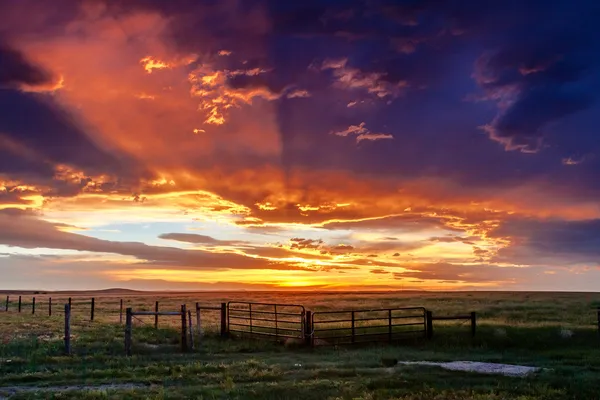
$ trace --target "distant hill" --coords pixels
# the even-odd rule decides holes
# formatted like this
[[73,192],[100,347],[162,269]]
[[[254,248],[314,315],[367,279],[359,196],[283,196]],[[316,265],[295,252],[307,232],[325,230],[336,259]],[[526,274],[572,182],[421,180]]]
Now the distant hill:
[[109,288],[107,289],[97,290],[67,291],[57,291],[53,293],[64,293],[71,292],[69,293],[78,292],[84,292],[88,294],[130,294],[143,293],[144,291],[122,288]]
[[144,293],[144,291],[141,291],[123,288],[107,288],[109,289],[95,290],[68,290],[58,291],[36,290],[1,290],[0,288],[0,293],[9,294],[7,295],[14,294],[30,295],[39,294],[45,294],[68,295],[102,295],[132,295],[140,293]]

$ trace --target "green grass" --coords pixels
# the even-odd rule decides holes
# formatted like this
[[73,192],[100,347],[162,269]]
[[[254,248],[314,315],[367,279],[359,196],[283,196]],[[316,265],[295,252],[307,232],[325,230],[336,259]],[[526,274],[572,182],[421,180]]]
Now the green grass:
[[[123,326],[118,324],[119,296],[96,298],[95,322],[89,322],[89,297],[73,297],[72,340],[73,355],[63,355],[63,318],[60,309],[66,298],[53,298],[54,316],[41,315],[47,309],[47,297],[36,296],[36,316],[23,306],[22,314],[16,313],[16,304],[12,304],[10,313],[0,313],[0,399],[190,399],[447,399],[597,399],[600,392],[600,337],[597,330],[595,306],[600,305],[600,294],[576,293],[472,293],[350,293],[346,294],[284,293],[206,293],[191,295],[132,296],[124,298],[126,305],[138,310],[152,310],[158,297],[161,310],[176,311],[184,302],[190,307],[197,301],[214,307],[225,299],[302,304],[312,311],[324,310],[424,306],[439,315],[478,313],[477,336],[471,339],[468,323],[434,321],[435,334],[432,340],[415,339],[395,345],[345,346],[327,346],[316,348],[289,347],[263,340],[221,339],[218,335],[218,312],[205,313],[202,320],[208,333],[194,352],[183,354],[179,351],[178,318],[161,316],[158,330],[154,330],[152,316],[134,320],[134,357],[124,357]],[[526,379],[448,371],[434,367],[397,366],[389,368],[382,365],[383,358],[411,361],[441,361],[464,360],[521,364],[542,367],[543,371]],[[573,335],[563,334],[567,328]]]

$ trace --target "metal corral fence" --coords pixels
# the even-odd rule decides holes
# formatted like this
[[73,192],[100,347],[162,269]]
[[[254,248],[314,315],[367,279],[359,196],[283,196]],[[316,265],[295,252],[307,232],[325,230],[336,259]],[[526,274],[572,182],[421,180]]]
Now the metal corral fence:
[[[207,326],[217,327],[221,337],[234,336],[266,338],[277,341],[293,340],[313,346],[378,342],[392,342],[410,338],[431,338],[434,330],[433,321],[448,320],[470,321],[472,337],[476,332],[476,312],[455,316],[435,316],[423,307],[405,307],[374,309],[309,311],[302,305],[288,304],[244,302],[233,301],[216,305],[202,305],[198,303],[188,309],[183,303],[178,310],[164,310],[159,302],[136,304],[135,309],[127,301],[117,298],[107,303],[102,301],[100,310],[95,298],[87,299],[77,298],[77,306],[70,298],[60,298],[65,304],[57,304],[50,296],[46,302],[32,297],[31,303],[23,301],[22,296],[18,296],[18,301],[12,301],[8,295],[2,311],[14,310],[18,312],[43,313],[51,316],[65,313],[65,351],[70,354],[71,319],[75,305],[79,313],[79,317],[91,322],[98,316],[110,315],[110,320],[126,325],[126,353],[131,355],[132,327],[133,319],[143,324],[153,325],[156,330],[159,326],[159,316],[163,317],[166,326],[177,327],[181,332],[180,344],[183,351],[194,346],[194,337],[199,343]],[[600,332],[600,310],[598,310],[598,326]],[[164,318],[172,315],[180,318]]]
[[311,329],[311,337],[310,341],[312,345],[347,344],[383,341],[390,342],[412,337],[426,337],[427,331],[426,309],[422,307],[409,307],[405,308],[334,311],[320,311],[312,313]]
[[305,318],[306,312],[304,306],[300,305],[286,304],[278,304],[243,302],[229,302],[227,305],[227,326],[230,333],[235,333],[240,335],[263,336],[274,340],[287,339],[304,339],[305,330]]

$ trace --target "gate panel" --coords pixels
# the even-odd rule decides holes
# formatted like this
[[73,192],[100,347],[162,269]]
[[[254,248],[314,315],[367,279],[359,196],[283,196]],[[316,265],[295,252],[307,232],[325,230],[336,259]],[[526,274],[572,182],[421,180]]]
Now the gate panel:
[[262,303],[240,302],[229,302],[227,305],[227,323],[229,332],[236,333],[241,335],[260,336],[268,337],[276,340],[288,338],[299,339],[303,339],[305,330],[305,308],[301,305],[278,304]]
[[331,311],[313,312],[312,329],[313,335],[312,340],[314,345],[343,344],[378,342],[385,341],[390,342],[412,337],[426,337],[426,310],[422,307],[410,307],[408,308],[398,308],[363,310]]

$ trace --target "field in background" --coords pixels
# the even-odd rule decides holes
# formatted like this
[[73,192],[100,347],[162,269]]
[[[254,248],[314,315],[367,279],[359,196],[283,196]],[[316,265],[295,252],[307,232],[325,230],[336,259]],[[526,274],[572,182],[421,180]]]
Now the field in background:
[[[22,314],[16,312],[18,294],[10,293],[9,313],[0,312],[0,398],[23,399],[56,396],[64,398],[140,398],[336,399],[531,399],[597,398],[600,388],[600,342],[596,309],[600,304],[600,293],[416,292],[372,293],[256,292],[173,294],[172,293],[36,293],[36,315],[31,315],[31,293],[23,294]],[[198,350],[189,354],[179,354],[177,327],[180,321],[175,317],[160,317],[158,331],[153,328],[154,317],[134,319],[134,358],[124,358],[123,326],[118,324],[120,298],[136,311],[153,310],[157,299],[162,311],[178,311],[181,304],[215,306],[227,301],[243,301],[302,304],[311,311],[422,306],[433,311],[435,315],[453,315],[477,311],[478,321],[477,337],[471,339],[468,323],[435,321],[433,341],[416,341],[395,346],[337,347],[313,349],[293,348],[258,340],[218,339],[219,312],[203,312],[203,326],[208,333]],[[383,367],[381,358],[395,358],[399,360],[463,360],[515,363],[544,367],[548,369],[530,378],[512,378],[444,371],[430,367]],[[69,296],[73,303],[72,340],[73,356],[62,356],[63,307]],[[96,298],[94,322],[90,322],[90,298]],[[46,316],[49,295],[53,303],[53,317]],[[43,395],[31,388],[47,387]],[[0,299],[0,310],[4,309],[5,294]]]

